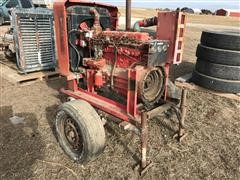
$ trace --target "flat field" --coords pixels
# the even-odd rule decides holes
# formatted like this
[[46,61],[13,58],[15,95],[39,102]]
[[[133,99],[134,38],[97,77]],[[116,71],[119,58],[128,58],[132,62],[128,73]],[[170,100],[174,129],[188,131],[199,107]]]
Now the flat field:
[[[28,86],[15,86],[4,79],[4,74],[0,73],[0,175],[0,179],[78,179],[197,179],[240,179],[240,101],[232,100],[205,93],[190,90],[187,96],[188,102],[186,121],[186,127],[188,132],[188,136],[181,144],[172,138],[177,126],[175,117],[168,118],[164,115],[158,117],[151,120],[149,124],[149,149],[148,156],[154,163],[154,165],[143,178],[141,178],[133,171],[133,167],[139,162],[139,138],[135,136],[132,138],[131,133],[119,129],[116,124],[110,123],[106,125],[106,132],[107,138],[106,147],[103,154],[98,157],[95,161],[83,166],[73,162],[64,154],[57,142],[54,135],[53,124],[56,111],[59,105],[66,100],[66,97],[57,91],[66,85],[64,78],[44,82],[38,82]],[[173,79],[192,71],[196,60],[195,53],[198,42],[199,43],[202,27],[189,27],[186,32],[183,62],[178,66],[171,67],[171,78]],[[231,26],[239,26],[239,19],[235,18],[193,15],[189,15],[188,22],[191,23]],[[155,10],[132,10],[136,17],[155,15]],[[14,116],[24,117],[24,124],[13,125],[8,118]],[[1,27],[1,33],[2,33],[6,27]],[[207,25],[203,28],[209,28]]]
[[[204,15],[192,14],[188,14],[188,22],[191,23],[207,24],[214,25],[220,25],[231,26],[235,26],[239,27],[240,25],[240,18],[238,17],[230,17],[222,16]],[[145,18],[155,16],[157,15],[157,11],[154,9],[136,8],[134,10],[133,8],[131,15],[135,18]],[[121,16],[125,16],[125,8],[119,7],[120,14]]]

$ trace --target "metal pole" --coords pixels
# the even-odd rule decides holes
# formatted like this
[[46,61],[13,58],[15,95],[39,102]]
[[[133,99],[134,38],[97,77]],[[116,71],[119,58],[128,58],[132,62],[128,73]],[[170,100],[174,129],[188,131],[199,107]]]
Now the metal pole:
[[182,90],[181,101],[180,107],[181,113],[181,121],[180,119],[181,125],[179,127],[179,137],[183,136],[184,132],[184,130],[182,126],[184,126],[186,113],[186,104],[187,94],[187,90],[185,89]]
[[147,144],[148,136],[147,121],[147,114],[146,112],[142,112],[141,117],[141,170],[143,170],[147,165]]
[[126,0],[126,31],[129,31],[131,28],[131,0]]

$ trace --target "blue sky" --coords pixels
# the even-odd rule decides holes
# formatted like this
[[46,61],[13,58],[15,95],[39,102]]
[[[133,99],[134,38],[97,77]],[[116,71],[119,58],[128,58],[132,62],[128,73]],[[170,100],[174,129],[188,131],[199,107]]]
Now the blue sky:
[[[158,8],[170,8],[174,9],[178,7],[185,7],[185,6],[193,8],[206,9],[215,10],[220,8],[233,9],[239,9],[240,11],[240,0],[177,0],[151,0],[132,0],[132,5],[133,7]],[[93,0],[96,2],[102,2],[118,6],[125,6],[125,0]]]

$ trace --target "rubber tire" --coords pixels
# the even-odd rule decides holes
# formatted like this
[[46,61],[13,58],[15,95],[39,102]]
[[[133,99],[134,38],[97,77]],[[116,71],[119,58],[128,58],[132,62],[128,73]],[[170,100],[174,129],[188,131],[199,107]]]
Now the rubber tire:
[[222,49],[231,50],[236,50],[240,51],[240,31],[203,31],[201,37],[201,44],[205,45],[206,46]]
[[194,71],[192,75],[191,81],[198,85],[203,87],[209,89],[221,92],[230,93],[240,93],[240,81],[226,80],[218,78],[214,78],[200,73],[195,70]]
[[5,57],[13,62],[16,62],[16,58],[14,53],[13,53],[8,49],[4,51],[4,53]]
[[219,64],[212,63],[205,61],[200,60],[202,59],[198,59],[196,65],[195,64],[195,69],[200,73],[204,74],[208,76],[224,79],[229,80],[240,80],[240,66],[231,66]]
[[207,61],[218,64],[230,65],[235,66],[240,66],[240,51],[225,50],[221,49],[213,48],[209,47],[199,44],[197,48],[196,55],[199,59]]
[[[90,104],[85,101],[81,100],[75,100],[64,103],[60,106],[57,112],[55,123],[55,126],[57,139],[61,147],[68,156],[73,160],[79,163],[84,164],[95,159],[99,154],[103,152],[105,145],[105,132],[102,121],[99,116],[95,110]],[[83,150],[80,154],[73,151],[71,149],[64,134],[64,131],[61,132],[61,124],[64,119],[66,115],[71,117],[78,124],[81,134],[83,142]]]

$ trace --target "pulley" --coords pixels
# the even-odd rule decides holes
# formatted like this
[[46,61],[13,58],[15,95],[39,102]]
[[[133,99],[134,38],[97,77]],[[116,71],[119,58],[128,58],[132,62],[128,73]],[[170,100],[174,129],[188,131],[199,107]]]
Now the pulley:
[[154,67],[156,68],[149,69],[142,75],[138,84],[138,90],[139,98],[141,99],[143,103],[147,105],[151,105],[157,102],[161,97],[163,95],[165,82],[164,72],[161,68],[157,67]]

